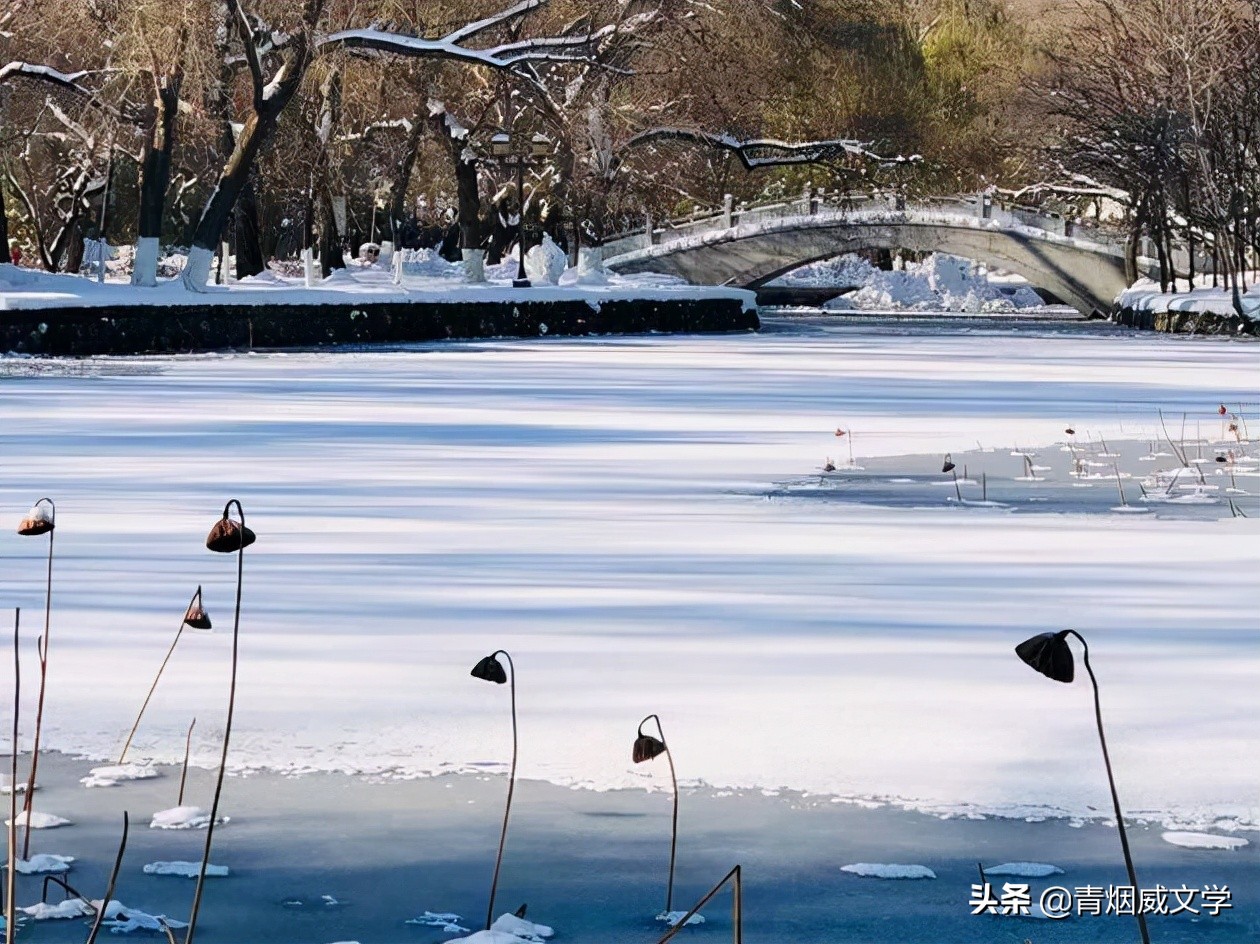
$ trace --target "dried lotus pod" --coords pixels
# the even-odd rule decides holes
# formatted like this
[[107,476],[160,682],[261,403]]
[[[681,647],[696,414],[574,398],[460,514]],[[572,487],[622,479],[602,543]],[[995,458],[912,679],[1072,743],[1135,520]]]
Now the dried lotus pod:
[[47,499],[42,499],[30,509],[17,528],[17,533],[21,535],[40,535],[55,530],[55,513],[51,504]]
[[641,734],[634,740],[632,755],[633,762],[637,764],[653,759],[666,751],[666,746],[664,742],[649,735]]
[[212,624],[207,612],[204,608],[201,599],[201,591],[199,587],[197,593],[191,602],[185,614],[183,623],[193,629],[207,631],[212,630]]
[[947,473],[953,471],[956,467],[955,463],[952,460],[951,454],[946,454],[944,458],[942,469],[942,473]]
[[215,552],[228,553],[236,552],[256,542],[256,536],[253,531],[234,519],[223,517],[213,526],[207,538],[206,543],[207,548]]

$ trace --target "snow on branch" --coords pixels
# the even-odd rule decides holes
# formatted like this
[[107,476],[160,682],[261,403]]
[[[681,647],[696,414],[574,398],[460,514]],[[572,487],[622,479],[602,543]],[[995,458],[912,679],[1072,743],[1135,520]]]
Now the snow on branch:
[[102,100],[98,92],[82,84],[80,80],[93,73],[85,70],[70,73],[66,73],[48,66],[29,63],[21,61],[12,61],[0,67],[0,85],[14,78],[23,78],[50,84],[73,93],[86,101],[89,106],[105,113],[114,118],[138,125],[142,120],[141,116],[130,109],[122,110]]
[[369,28],[340,31],[321,40],[317,48],[320,53],[340,48],[369,50],[406,57],[429,59],[449,59],[501,69],[509,69],[524,63],[542,61],[559,62],[590,61],[589,48],[602,37],[598,34],[539,38],[515,41],[483,49],[471,48],[460,44],[465,39],[544,5],[548,0],[524,0],[491,16],[459,28],[438,39],[427,39]]
[[[837,139],[803,142],[787,142],[775,139],[753,139],[743,140],[726,133],[712,133],[691,129],[662,127],[645,130],[633,136],[619,149],[622,154],[634,148],[662,141],[678,141],[723,149],[735,154],[747,170],[779,166],[817,163],[842,157],[858,157],[882,164],[907,164],[922,161],[919,155],[892,157],[878,154],[871,150],[871,143],[851,139]],[[609,170],[614,171],[621,161],[617,158]]]
[[1106,185],[1086,175],[1077,173],[1067,173],[1065,182],[1040,182],[1028,185],[1016,190],[997,189],[1002,195],[1017,200],[1025,196],[1046,194],[1069,197],[1097,197],[1110,198],[1126,205],[1131,201],[1128,191]]

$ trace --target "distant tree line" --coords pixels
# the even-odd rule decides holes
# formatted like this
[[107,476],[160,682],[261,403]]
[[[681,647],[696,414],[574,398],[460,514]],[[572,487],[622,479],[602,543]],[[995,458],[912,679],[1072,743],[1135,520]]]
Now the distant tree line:
[[[202,277],[220,240],[231,239],[239,276],[260,272],[269,260],[315,246],[326,271],[341,264],[343,247],[368,239],[487,250],[491,263],[511,249],[517,217],[569,246],[599,242],[653,215],[657,219],[720,206],[725,193],[748,201],[799,194],[806,185],[836,190],[947,193],[997,187],[1081,217],[1113,207],[1134,240],[1150,239],[1170,280],[1174,243],[1190,245],[1236,282],[1256,244],[1257,12],[1249,0],[1082,0],[1072,15],[1023,0],[479,0],[9,0],[0,16],[0,259],[7,260],[11,241],[49,271],[78,271],[85,236],[136,244],[136,282],[154,283],[160,246],[190,248],[190,288]],[[537,134],[550,142],[517,194],[512,168],[492,155],[491,137],[508,131],[518,152]],[[765,161],[742,144],[760,139],[827,145]]]

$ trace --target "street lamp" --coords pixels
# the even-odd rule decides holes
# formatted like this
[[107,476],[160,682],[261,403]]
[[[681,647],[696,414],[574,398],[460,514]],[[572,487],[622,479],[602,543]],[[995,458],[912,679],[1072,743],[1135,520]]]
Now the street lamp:
[[[659,716],[651,713],[641,721],[633,746],[632,755],[633,762],[637,764],[653,759],[663,753],[667,755],[673,791],[673,810],[669,870],[665,916],[672,912],[672,896],[674,880],[677,836],[678,828],[678,787],[672,755],[666,744]],[[659,739],[643,733],[643,726],[650,720],[655,720],[658,729]]]
[[[1077,631],[1069,629],[1054,633],[1043,633],[1026,640],[1016,647],[1015,652],[1025,663],[1047,677],[1059,682],[1070,683],[1074,677],[1073,656],[1067,641],[1067,635],[1075,636],[1083,645],[1083,660],[1093,688],[1096,723],[1111,794],[1117,825],[1130,883],[1135,890],[1139,887],[1131,854],[1104,733],[1101,712],[1098,683],[1089,661],[1087,642]],[[1143,944],[1149,944],[1150,940],[1144,916],[1140,909],[1134,909]]]
[[506,650],[498,650],[478,661],[470,673],[472,677],[502,685],[510,680],[508,674],[497,658],[501,654],[506,658],[511,671],[510,677],[512,733],[513,748],[508,791],[503,822],[491,887],[485,927],[488,932],[493,922],[494,905],[509,819],[517,765],[518,745],[514,663]]
[[551,153],[553,144],[548,137],[540,133],[533,134],[528,147],[528,156],[522,151],[515,150],[510,135],[504,131],[499,131],[491,137],[491,153],[507,166],[515,168],[518,205],[517,240],[518,254],[518,271],[512,285],[516,288],[527,288],[531,286],[524,267],[525,250],[523,232],[524,201],[523,186],[523,173],[525,168],[534,166]]

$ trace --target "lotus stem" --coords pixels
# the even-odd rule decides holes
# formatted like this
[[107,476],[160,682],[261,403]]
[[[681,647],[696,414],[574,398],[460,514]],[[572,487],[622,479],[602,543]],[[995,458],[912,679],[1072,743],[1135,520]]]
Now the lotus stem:
[[11,740],[10,799],[10,808],[7,832],[7,869],[5,887],[5,918],[6,944],[12,944],[16,937],[15,896],[15,883],[17,856],[16,852],[17,792],[17,768],[20,704],[20,650],[19,645],[20,607],[15,612],[13,643],[14,667],[14,695]]
[[97,910],[93,925],[85,944],[95,944],[98,935],[111,901],[125,851],[129,828],[129,814],[124,810],[122,835],[101,907]]
[[186,780],[190,755],[191,739],[192,733],[197,719],[194,717],[188,729],[186,739],[186,746],[181,774],[179,790],[177,802],[177,806],[182,806],[183,804]]
[[144,713],[148,706],[163,673],[174,653],[183,631],[187,623],[188,615],[194,603],[199,602],[202,592],[202,587],[198,586],[182,616],[174,638],[157,672],[119,756],[118,764],[123,764],[130,746],[139,726]]
[[220,802],[228,755],[235,703],[239,648],[239,637],[243,574],[243,559],[246,542],[245,514],[239,501],[233,498],[225,505],[223,514],[225,519],[234,504],[240,520],[240,536],[237,549],[237,572],[229,695],[220,763],[216,780],[203,854],[193,900],[185,944],[192,944],[194,937],[212,845],[212,841]]
[[[31,828],[30,823],[33,806],[33,797],[39,759],[42,728],[42,719],[45,700],[50,626],[52,574],[53,563],[54,541],[56,531],[55,526],[48,531],[49,538],[46,577],[46,593],[44,631],[39,644],[39,660],[40,678],[31,765],[29,774],[27,790],[23,806],[27,819],[24,835],[23,850],[23,858],[29,858]],[[55,525],[55,505],[50,498],[41,498],[36,505],[46,502],[52,509],[52,517]]]

